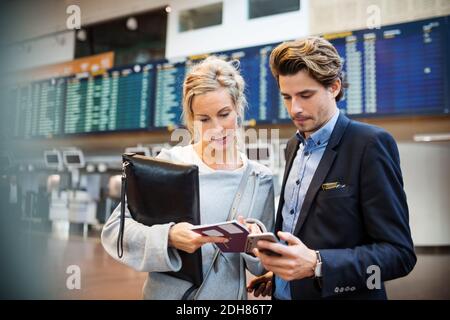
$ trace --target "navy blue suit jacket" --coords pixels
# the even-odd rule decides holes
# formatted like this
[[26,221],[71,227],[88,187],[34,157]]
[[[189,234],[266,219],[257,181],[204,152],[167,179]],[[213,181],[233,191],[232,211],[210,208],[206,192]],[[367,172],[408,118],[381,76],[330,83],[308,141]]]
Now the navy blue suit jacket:
[[[413,268],[416,262],[416,258],[410,232],[408,209],[404,191],[398,149],[394,138],[381,128],[350,120],[342,113],[338,119],[327,146],[307,192],[294,233],[310,249],[319,250],[322,258],[322,281],[311,279],[290,281],[291,295],[293,299],[387,299],[384,284],[378,289],[369,289],[366,282],[373,273],[368,267],[374,265],[379,267],[382,282],[407,275]],[[294,137],[288,141],[286,152],[286,164],[276,222],[275,231],[282,230],[282,210],[284,203],[284,187],[299,146],[299,141]],[[321,184],[337,182],[347,187],[335,189],[323,190]]]

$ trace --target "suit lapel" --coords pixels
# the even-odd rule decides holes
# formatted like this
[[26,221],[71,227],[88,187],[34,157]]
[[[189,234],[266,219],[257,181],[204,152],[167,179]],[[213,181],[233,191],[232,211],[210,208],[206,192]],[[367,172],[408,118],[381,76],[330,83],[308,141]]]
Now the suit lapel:
[[324,181],[336,157],[337,153],[334,149],[339,143],[350,120],[342,114],[340,114],[327,146],[320,162],[316,170],[310,185],[306,194],[294,232],[297,236],[309,213],[311,206],[316,195]]

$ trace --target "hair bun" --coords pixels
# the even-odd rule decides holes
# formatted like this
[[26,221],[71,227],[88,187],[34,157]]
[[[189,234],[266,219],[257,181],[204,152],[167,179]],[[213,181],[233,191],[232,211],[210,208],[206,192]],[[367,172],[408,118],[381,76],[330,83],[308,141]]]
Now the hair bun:
[[239,71],[240,69],[240,61],[237,59],[233,59],[229,61],[229,63],[232,67],[233,65],[233,68]]

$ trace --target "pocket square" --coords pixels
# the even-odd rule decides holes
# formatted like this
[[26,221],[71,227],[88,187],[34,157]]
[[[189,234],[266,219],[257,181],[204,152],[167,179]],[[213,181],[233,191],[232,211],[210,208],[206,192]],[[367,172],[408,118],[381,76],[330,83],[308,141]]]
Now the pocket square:
[[322,184],[322,190],[327,191],[325,190],[337,189],[346,187],[346,185],[345,184],[341,184],[338,182],[328,182],[330,183],[326,183]]

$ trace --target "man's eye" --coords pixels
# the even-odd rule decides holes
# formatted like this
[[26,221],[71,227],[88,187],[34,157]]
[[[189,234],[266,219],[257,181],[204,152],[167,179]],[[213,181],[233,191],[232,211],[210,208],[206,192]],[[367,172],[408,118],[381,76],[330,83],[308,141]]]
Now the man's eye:
[[208,119],[200,119],[201,123],[202,121],[203,123],[208,121]]
[[303,99],[307,99],[311,97],[313,95],[303,95],[301,96]]
[[291,100],[291,97],[287,96],[283,96],[283,99],[286,100]]

